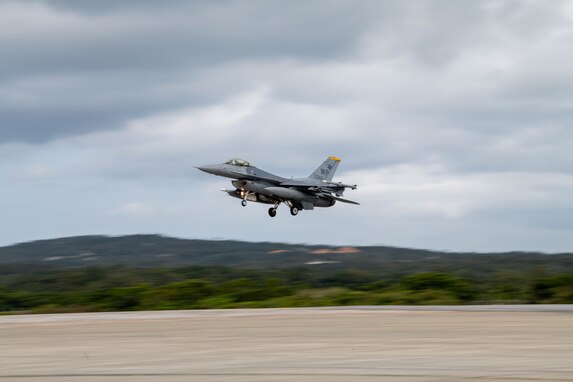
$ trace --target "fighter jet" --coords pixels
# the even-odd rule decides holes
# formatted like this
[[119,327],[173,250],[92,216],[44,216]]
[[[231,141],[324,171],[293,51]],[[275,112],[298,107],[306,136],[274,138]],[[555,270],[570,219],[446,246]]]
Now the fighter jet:
[[262,170],[241,159],[232,159],[222,164],[199,166],[198,169],[207,173],[232,179],[233,190],[222,189],[222,191],[233,197],[241,199],[242,206],[247,206],[247,202],[254,202],[274,205],[267,211],[271,217],[275,217],[280,204],[284,202],[290,209],[291,215],[296,216],[300,210],[312,210],[316,207],[332,207],[337,201],[359,205],[359,203],[342,198],[346,187],[355,190],[357,186],[332,181],[333,177],[341,159],[331,155],[307,178],[287,179]]

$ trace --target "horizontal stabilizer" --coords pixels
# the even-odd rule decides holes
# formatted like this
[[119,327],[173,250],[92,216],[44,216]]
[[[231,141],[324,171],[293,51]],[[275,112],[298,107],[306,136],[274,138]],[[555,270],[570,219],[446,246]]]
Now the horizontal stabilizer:
[[336,197],[332,196],[332,197],[334,200],[342,202],[351,204],[360,205],[360,203],[346,199],[338,197]]

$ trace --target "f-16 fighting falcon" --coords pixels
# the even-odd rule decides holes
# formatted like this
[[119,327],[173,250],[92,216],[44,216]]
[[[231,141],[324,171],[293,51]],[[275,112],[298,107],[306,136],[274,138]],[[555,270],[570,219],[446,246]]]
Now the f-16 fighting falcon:
[[198,169],[207,173],[233,179],[231,183],[236,188],[232,190],[221,189],[232,197],[242,199],[241,204],[246,207],[247,202],[254,202],[274,205],[267,211],[272,218],[276,216],[278,206],[283,203],[289,206],[291,214],[295,217],[302,210],[312,210],[316,207],[332,207],[337,201],[359,205],[359,203],[342,198],[346,187],[355,190],[357,186],[332,181],[335,172],[341,160],[331,155],[308,178],[287,179],[262,170],[241,159],[232,159],[222,164],[199,166]]

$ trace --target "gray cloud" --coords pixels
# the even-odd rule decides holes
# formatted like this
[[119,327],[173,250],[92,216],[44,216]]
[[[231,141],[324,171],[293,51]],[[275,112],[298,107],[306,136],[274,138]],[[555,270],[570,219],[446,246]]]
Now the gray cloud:
[[[4,242],[68,234],[154,232],[201,237],[228,237],[252,240],[307,241],[366,244],[373,243],[464,250],[530,249],[563,250],[571,249],[570,223],[573,159],[569,152],[573,146],[570,53],[572,9],[568,2],[538,2],[490,1],[461,4],[455,1],[277,2],[213,1],[201,2],[83,2],[38,1],[32,2],[3,2],[0,6],[0,46],[6,58],[0,61],[0,153],[5,219],[17,220],[5,232]],[[286,216],[267,224],[263,208],[241,208],[217,189],[229,186],[228,180],[209,177],[191,168],[236,156],[243,157],[266,169],[287,176],[305,176],[331,153],[343,157],[338,179],[362,185],[352,196],[363,203],[363,207],[342,206],[306,214],[295,221]],[[316,232],[327,220],[332,230]],[[353,228],[358,220],[365,227],[359,233]]]
[[[208,92],[193,91],[196,85],[194,78],[205,70],[239,61],[292,60],[332,60],[350,53],[371,19],[367,9],[347,3],[334,4],[325,8],[319,3],[292,3],[277,14],[278,3],[270,2],[259,4],[240,2],[173,3],[168,6],[154,2],[100,3],[95,7],[89,2],[8,2],[0,5],[0,45],[6,53],[0,63],[0,80],[3,117],[0,124],[7,126],[23,126],[1,135],[0,139],[40,140],[76,131],[80,133],[95,129],[89,121],[83,122],[72,115],[76,113],[87,113],[88,120],[98,119],[91,112],[101,114],[100,126],[114,126],[144,110],[157,112],[164,110],[166,103],[173,107],[213,102]],[[219,97],[223,97],[235,87],[231,81],[226,89],[220,89]],[[182,81],[187,81],[187,91],[178,90]],[[35,113],[35,117],[24,116],[29,111]],[[54,99],[63,101],[57,105],[51,104]]]

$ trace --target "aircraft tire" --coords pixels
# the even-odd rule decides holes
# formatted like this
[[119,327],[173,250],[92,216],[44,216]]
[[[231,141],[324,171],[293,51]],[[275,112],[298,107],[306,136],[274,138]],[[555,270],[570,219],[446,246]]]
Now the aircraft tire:
[[241,203],[242,206],[245,207],[247,206],[247,201],[246,200],[242,200]]
[[299,211],[298,208],[293,206],[294,207],[291,207],[290,211],[291,215],[295,216],[297,215]]
[[271,217],[275,217],[277,213],[276,209],[274,208],[270,208],[268,211],[269,216]]

